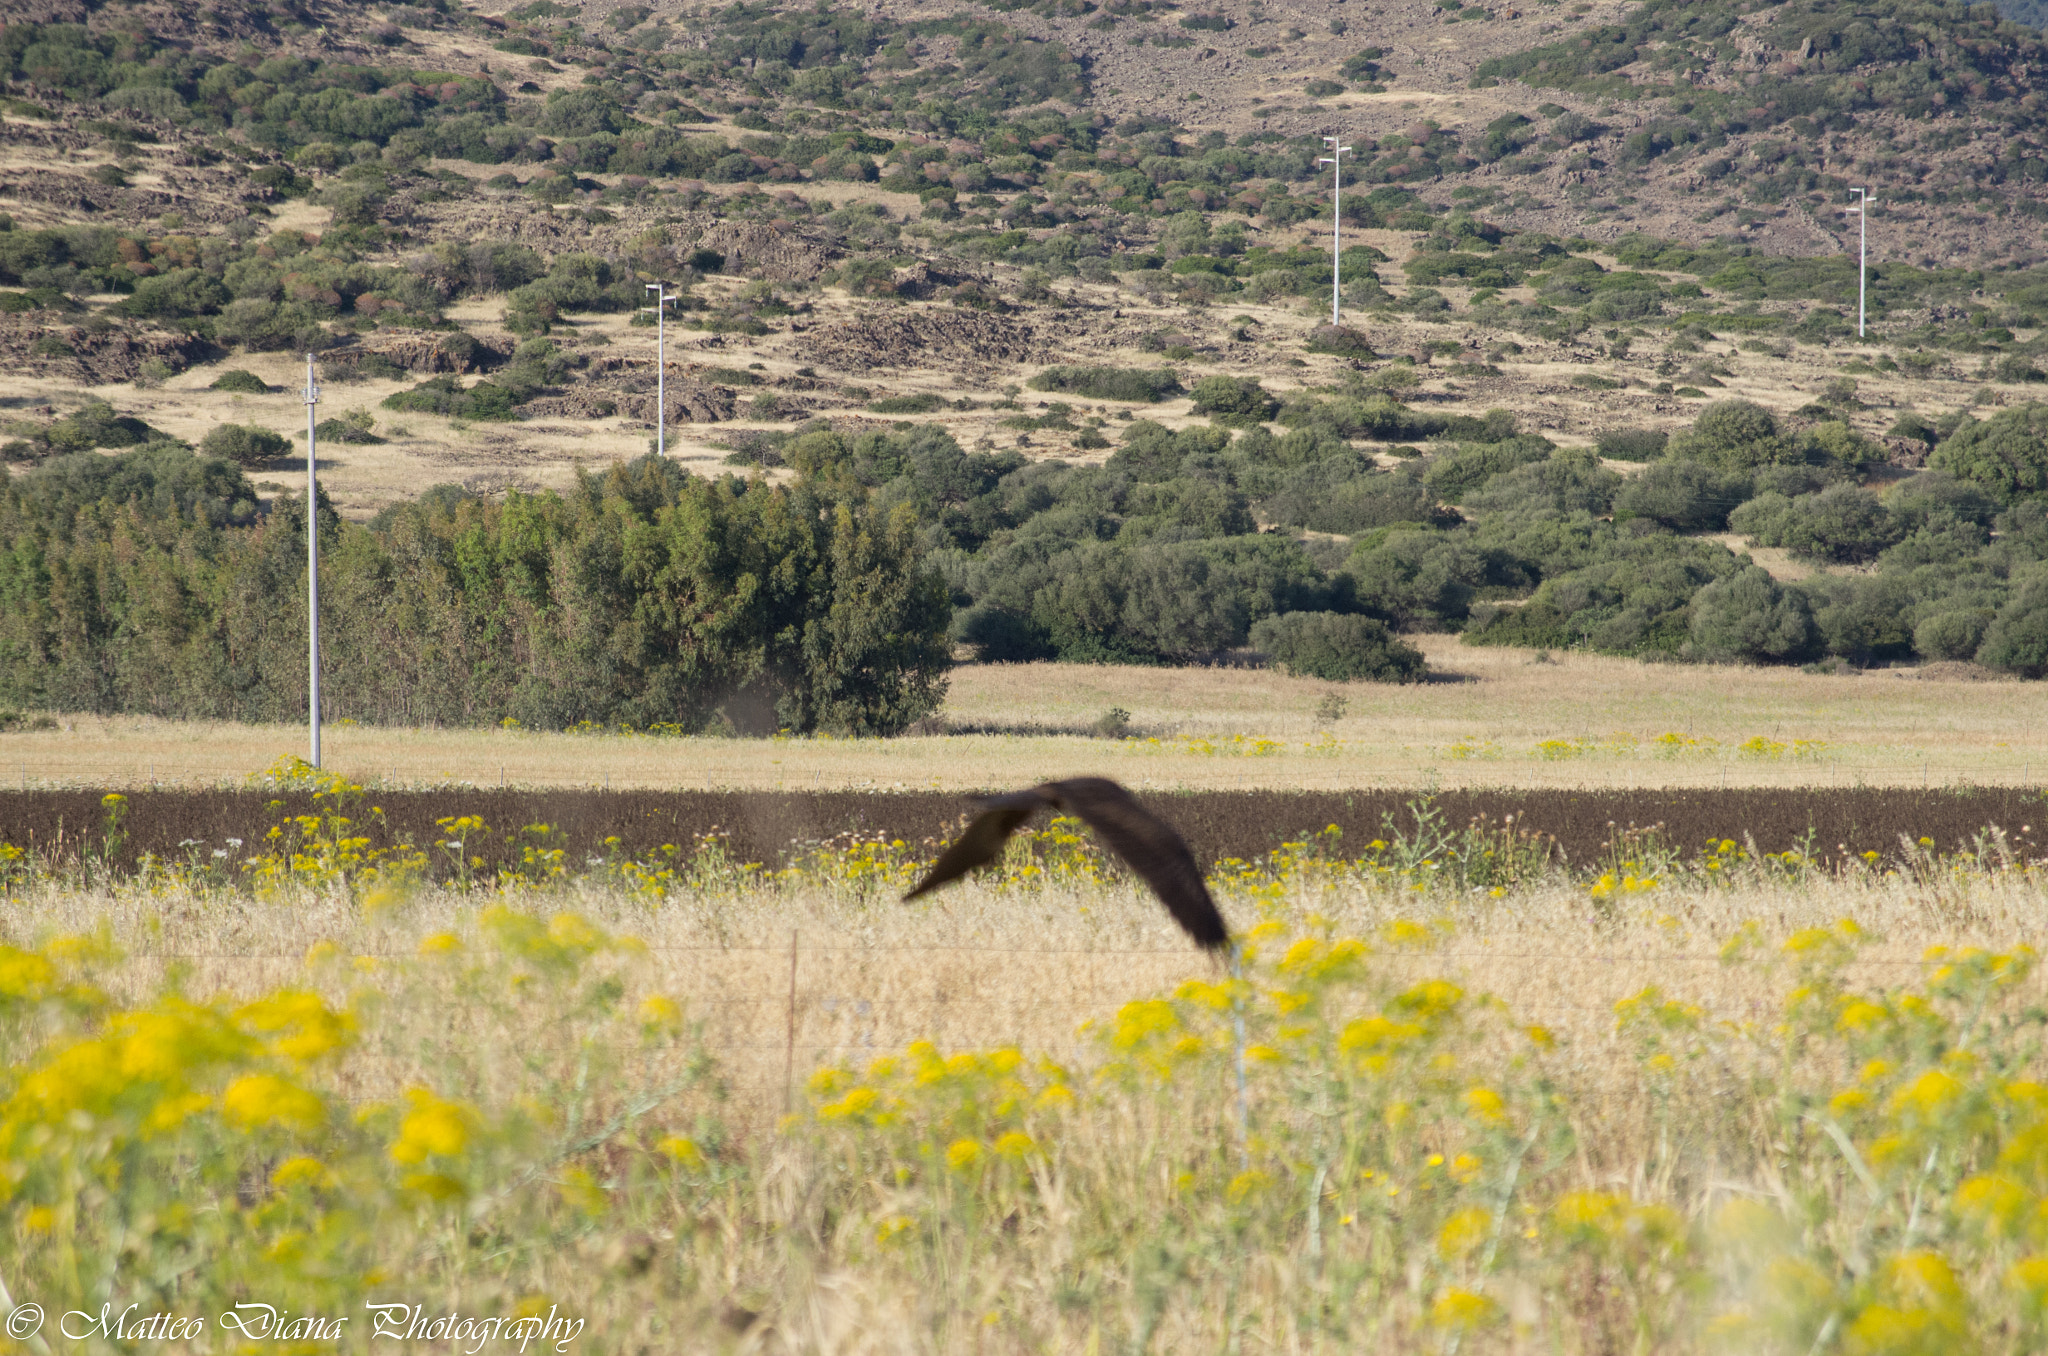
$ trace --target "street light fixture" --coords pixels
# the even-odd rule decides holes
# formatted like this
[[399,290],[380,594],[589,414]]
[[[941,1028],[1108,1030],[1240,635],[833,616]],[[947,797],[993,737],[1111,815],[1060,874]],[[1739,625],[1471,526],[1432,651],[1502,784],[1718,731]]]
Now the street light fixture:
[[1338,325],[1340,316],[1341,258],[1340,252],[1341,216],[1341,172],[1340,159],[1343,154],[1351,152],[1353,148],[1339,144],[1340,137],[1325,135],[1322,139],[1331,147],[1331,155],[1318,158],[1318,164],[1328,163],[1333,166],[1333,259],[1332,326]]
[[1842,209],[1846,213],[1859,215],[1859,293],[1858,335],[1861,339],[1865,334],[1866,308],[1867,230],[1868,208],[1875,205],[1877,201],[1869,196],[1869,188],[1850,188],[1850,192],[1858,195],[1858,205]]
[[321,662],[319,632],[317,469],[315,414],[320,394],[315,378],[313,353],[306,354],[306,383],[302,393],[307,412],[308,542],[309,674],[309,714],[310,764],[315,768],[321,767]]
[[655,294],[655,304],[642,310],[653,310],[657,317],[657,455],[665,458],[666,402],[665,397],[665,315],[668,304],[676,301],[678,296],[666,293],[666,283],[654,282],[645,285],[645,289]]

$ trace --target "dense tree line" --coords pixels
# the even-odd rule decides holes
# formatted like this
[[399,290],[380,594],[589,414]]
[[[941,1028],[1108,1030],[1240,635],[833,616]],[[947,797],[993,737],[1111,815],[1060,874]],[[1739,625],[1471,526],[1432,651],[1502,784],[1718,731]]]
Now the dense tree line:
[[[1669,439],[1618,429],[1604,441],[1643,464],[1624,476],[1593,453],[1518,432],[1506,413],[1444,420],[1412,410],[1354,378],[1353,385],[1276,400],[1244,381],[1207,389],[1213,422],[1173,431],[1140,418],[1101,467],[1022,462],[1014,453],[947,463],[974,469],[941,487],[915,462],[860,471],[884,495],[919,502],[925,539],[954,593],[956,635],[987,658],[1178,664],[1248,644],[1286,648],[1290,668],[1321,671],[1300,646],[1363,645],[1335,619],[1358,616],[1397,631],[1462,631],[1469,643],[1579,648],[1680,660],[1868,664],[1967,659],[2034,677],[2048,671],[2048,405],[2015,406],[1982,423],[1957,415],[1924,471],[1903,475],[1883,465],[1884,449],[1838,420],[1788,424],[1749,402],[1721,401]],[[1731,531],[1822,567],[1808,579],[1783,583],[1713,538]],[[1411,459],[1384,470],[1352,440],[1422,440]],[[1398,676],[1400,666],[1377,660],[1354,665],[1353,676]],[[1281,432],[1239,414],[1273,402]],[[796,454],[835,435],[813,433],[789,444]],[[928,429],[910,440],[935,447],[945,436]]]
[[[890,733],[936,707],[943,693],[948,607],[943,585],[920,561],[915,511],[820,486],[695,478],[650,458],[579,479],[572,491],[483,500],[449,488],[395,506],[365,527],[320,508],[326,714],[384,723],[665,724],[696,732],[724,717],[739,727]],[[0,701],[17,706],[265,721],[302,718],[307,697],[304,501],[281,497],[265,514],[238,468],[161,440],[115,456],[80,454],[54,459],[0,489]]]
[[[929,424],[851,435],[814,424],[778,440],[795,482],[694,478],[652,458],[580,478],[568,492],[485,499],[445,486],[355,525],[320,507],[328,716],[397,723],[616,724],[890,733],[937,706],[952,641],[990,658],[1183,664],[1251,644],[1291,671],[1333,679],[1414,680],[1422,659],[1397,633],[1462,630],[1468,643],[1572,647],[1677,660],[1791,663],[1969,659],[2031,677],[2048,675],[2048,406],[2015,406],[1986,421],[1954,420],[1922,473],[1877,475],[1877,447],[1837,422],[1793,427],[1739,400],[1712,406],[1632,475],[1518,430],[1506,414],[1451,420],[1422,415],[1359,383],[1279,401],[1277,428],[1239,416],[1273,398],[1244,386],[1210,391],[1216,421],[1176,430],[1132,419],[1100,467],[968,451]],[[255,720],[296,720],[305,706],[304,501],[280,497],[265,513],[237,465],[90,409],[73,421],[133,439],[123,451],[55,454],[0,488],[0,701],[17,706]],[[1787,583],[1711,538],[1729,530],[1836,570]],[[1351,446],[1356,436],[1423,438],[1419,454],[1386,470]]]

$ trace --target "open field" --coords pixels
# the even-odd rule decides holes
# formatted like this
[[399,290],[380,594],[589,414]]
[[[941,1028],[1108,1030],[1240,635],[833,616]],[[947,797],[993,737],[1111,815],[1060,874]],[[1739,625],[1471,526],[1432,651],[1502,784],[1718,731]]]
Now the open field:
[[[1259,670],[1146,668],[1041,664],[956,667],[942,717],[957,734],[879,740],[663,738],[327,726],[325,765],[368,786],[606,786],[616,789],[980,789],[1095,772],[1153,788],[1572,787],[2034,785],[2048,774],[2048,691],[2036,684],[1980,680],[1982,672],[1958,665],[1820,676],[1787,669],[1668,665],[1562,651],[1541,662],[1529,650],[1465,647],[1451,637],[1415,636],[1440,680],[1418,686],[1336,685]],[[0,733],[0,782],[35,787],[127,788],[233,783],[306,745],[299,728],[72,716],[56,730]],[[1086,731],[1113,707],[1127,711],[1133,739],[1093,738]],[[1340,719],[1319,719],[1317,709],[1333,691],[1346,701]]]
[[[1839,1330],[1868,1350],[2037,1349],[2031,1142],[2041,1121],[2031,1008],[2047,997],[2026,942],[2043,905],[2038,872],[1931,862],[1910,874],[1801,875],[1761,863],[1621,887],[1552,874],[1488,896],[1287,864],[1221,888],[1226,913],[1251,936],[1245,986],[1186,947],[1149,900],[1076,871],[894,905],[895,882],[851,867],[780,887],[710,886],[652,895],[585,880],[471,895],[285,880],[264,899],[161,881],[146,889],[32,881],[15,888],[0,1024],[25,1057],[0,1108],[0,1161],[14,1170],[12,1293],[53,1313],[94,1306],[89,1278],[109,1276],[117,1302],[211,1313],[252,1293],[294,1315],[359,1315],[333,1350],[370,1350],[365,1303],[427,1303],[433,1312],[582,1318],[580,1350],[1091,1352],[1269,1347],[1306,1351],[1705,1351],[1732,1328],[1757,1352],[1802,1352]],[[1244,1135],[1234,1108],[1232,1006],[1245,1013]],[[1870,1341],[1901,1325],[1955,1342],[1910,1348]],[[141,1281],[176,1256],[192,1256],[173,1295]]]

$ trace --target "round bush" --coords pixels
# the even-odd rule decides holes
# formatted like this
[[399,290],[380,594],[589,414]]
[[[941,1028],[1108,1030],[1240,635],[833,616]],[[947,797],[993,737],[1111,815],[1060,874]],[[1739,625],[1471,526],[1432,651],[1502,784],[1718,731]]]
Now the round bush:
[[1669,454],[1711,462],[1729,469],[1750,469],[1786,459],[1790,450],[1788,442],[1780,436],[1775,416],[1762,406],[1743,400],[1723,400],[1707,406],[1696,420],[1692,428],[1672,438],[1668,445]]
[[1396,639],[1383,624],[1370,618],[1350,614],[1293,612],[1262,619],[1250,629],[1251,644],[1289,674],[1343,682],[1356,679],[1403,683],[1422,681],[1427,669],[1422,653]]
[[209,390],[243,394],[266,394],[271,389],[259,376],[242,369],[232,369],[223,373],[210,384]]
[[1705,657],[1778,662],[1802,662],[1818,650],[1819,634],[1805,596],[1783,588],[1763,569],[1753,566],[1703,587],[1692,601],[1690,629],[1693,644]]
[[1914,631],[1914,648],[1925,660],[1966,661],[1976,656],[1994,614],[1985,609],[1962,609],[1935,614],[1921,621]]
[[1313,330],[1306,346],[1308,352],[1371,360],[1377,356],[1364,332],[1345,326],[1322,325]]
[[255,426],[224,424],[209,432],[201,442],[199,450],[205,456],[227,459],[245,467],[259,467],[270,463],[286,453],[291,445],[287,439],[273,431]]

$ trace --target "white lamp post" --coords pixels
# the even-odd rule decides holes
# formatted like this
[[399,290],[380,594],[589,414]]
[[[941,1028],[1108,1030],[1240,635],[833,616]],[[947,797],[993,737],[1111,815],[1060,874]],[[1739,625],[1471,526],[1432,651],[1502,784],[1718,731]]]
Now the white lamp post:
[[1339,144],[1340,137],[1326,136],[1322,138],[1332,148],[1329,156],[1319,157],[1318,162],[1331,164],[1333,168],[1333,261],[1332,326],[1339,325],[1340,310],[1341,264],[1340,246],[1341,224],[1341,170],[1340,159],[1342,154],[1351,152],[1353,148]]
[[1850,188],[1850,192],[1858,195],[1858,205],[1842,209],[1846,213],[1859,215],[1859,296],[1858,335],[1861,339],[1865,334],[1866,306],[1867,240],[1868,208],[1876,204],[1876,200],[1870,197],[1869,188]]
[[655,294],[655,303],[651,308],[657,316],[657,455],[665,458],[666,403],[665,398],[665,307],[678,299],[675,295],[667,294],[663,282],[645,284],[646,289]]
[[307,353],[306,384],[302,393],[307,412],[308,532],[309,680],[310,764],[317,769],[321,766],[321,665],[319,630],[319,613],[317,513],[317,475],[315,413],[320,393],[315,379],[313,354]]

